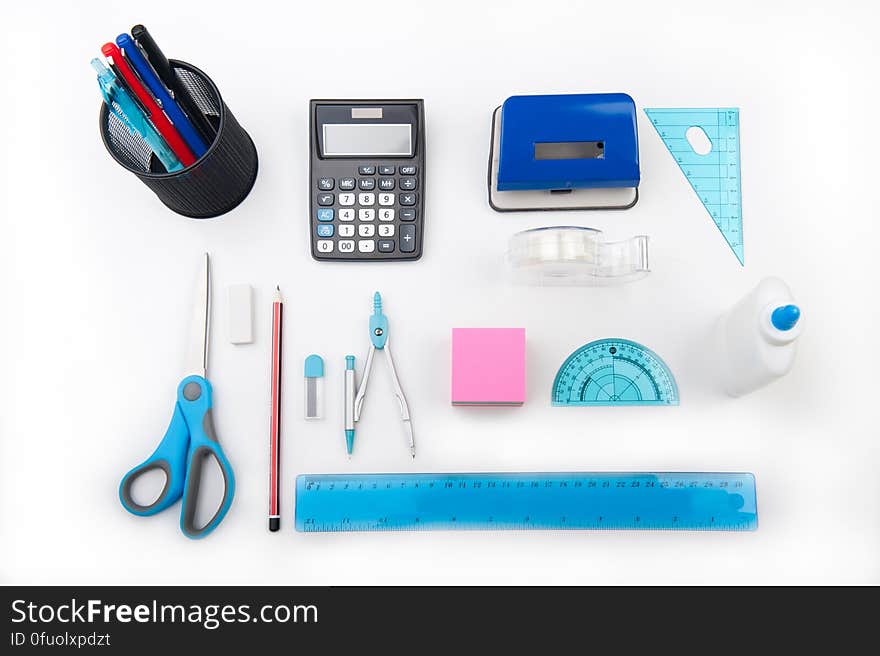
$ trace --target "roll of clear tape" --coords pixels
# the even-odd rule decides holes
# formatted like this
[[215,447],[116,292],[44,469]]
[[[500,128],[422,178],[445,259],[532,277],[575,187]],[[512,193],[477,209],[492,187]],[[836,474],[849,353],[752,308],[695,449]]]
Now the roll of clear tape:
[[600,286],[622,284],[641,279],[650,272],[648,261],[648,236],[640,235],[622,241],[606,242],[602,231],[590,228],[569,226],[535,228],[514,234],[509,241],[507,259],[515,281],[521,284],[567,286]]

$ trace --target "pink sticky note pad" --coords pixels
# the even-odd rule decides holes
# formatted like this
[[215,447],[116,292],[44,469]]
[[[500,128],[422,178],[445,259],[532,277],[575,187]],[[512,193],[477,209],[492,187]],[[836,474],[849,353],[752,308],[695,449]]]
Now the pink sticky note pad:
[[525,328],[452,328],[452,405],[522,405],[525,400]]

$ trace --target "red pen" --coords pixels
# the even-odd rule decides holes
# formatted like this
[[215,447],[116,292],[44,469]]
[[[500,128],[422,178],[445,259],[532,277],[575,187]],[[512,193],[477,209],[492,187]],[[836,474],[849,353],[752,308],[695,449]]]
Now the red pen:
[[101,49],[102,52],[120,72],[125,82],[148,112],[148,117],[158,132],[163,137],[184,167],[188,167],[196,161],[194,154],[186,144],[176,129],[156,102],[153,97],[144,87],[130,67],[116,44],[107,42]]
[[271,391],[270,450],[269,496],[269,530],[274,532],[280,529],[280,438],[281,416],[281,380],[283,303],[280,288],[276,287],[273,305],[272,333]]

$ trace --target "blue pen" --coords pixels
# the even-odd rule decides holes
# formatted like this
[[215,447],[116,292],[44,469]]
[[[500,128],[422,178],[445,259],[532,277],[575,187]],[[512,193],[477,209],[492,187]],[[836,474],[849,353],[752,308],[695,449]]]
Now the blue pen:
[[122,122],[132,135],[141,137],[156,155],[167,171],[172,172],[182,169],[183,165],[174,153],[148,120],[134,100],[120,84],[114,73],[99,58],[95,58],[90,62],[97,74],[98,83],[108,108]]
[[122,50],[124,55],[162,108],[169,119],[198,159],[207,152],[207,147],[195,130],[189,120],[179,107],[144,56],[140,51],[134,40],[127,34],[120,34],[115,41]]

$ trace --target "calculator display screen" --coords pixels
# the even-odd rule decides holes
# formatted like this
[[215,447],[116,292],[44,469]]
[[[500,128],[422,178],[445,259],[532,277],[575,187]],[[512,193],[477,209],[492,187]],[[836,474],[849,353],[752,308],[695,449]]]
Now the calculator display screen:
[[388,156],[413,157],[412,128],[411,124],[338,124],[324,123],[323,128],[323,157],[353,157]]

